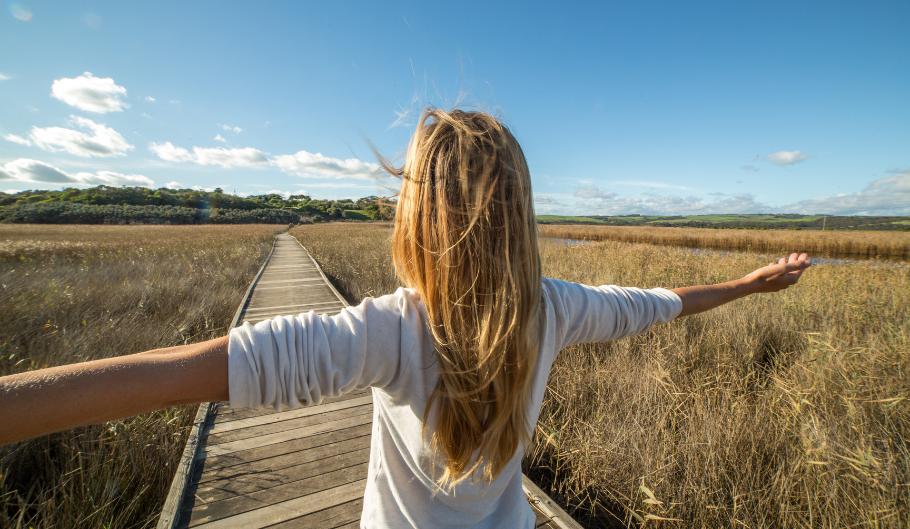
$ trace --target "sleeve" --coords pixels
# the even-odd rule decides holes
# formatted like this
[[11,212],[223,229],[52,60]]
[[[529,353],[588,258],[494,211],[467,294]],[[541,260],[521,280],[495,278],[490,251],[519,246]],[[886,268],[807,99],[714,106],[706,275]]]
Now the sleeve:
[[384,387],[396,378],[399,367],[403,301],[400,296],[392,295],[363,301],[359,306],[346,308],[334,316],[318,315],[313,312],[292,316],[281,316],[252,325],[246,323],[231,330],[229,340],[229,395],[231,407],[273,407],[277,410],[321,403],[323,398],[337,396],[354,390],[372,386]]
[[573,344],[616,340],[646,332],[653,326],[671,321],[682,311],[682,303],[679,297],[671,291],[663,288],[645,289],[611,286],[596,287],[546,278],[545,283],[553,309],[556,339],[559,350]]

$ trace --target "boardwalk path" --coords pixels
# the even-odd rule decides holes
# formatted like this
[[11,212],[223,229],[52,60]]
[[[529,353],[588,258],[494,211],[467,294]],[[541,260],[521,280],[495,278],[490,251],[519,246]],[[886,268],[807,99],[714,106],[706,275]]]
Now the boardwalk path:
[[[185,452],[157,528],[300,527],[324,529],[358,527],[367,472],[373,409],[371,391],[360,391],[324,401],[321,405],[276,413],[272,410],[231,409],[224,403],[208,403],[201,406]],[[254,322],[280,315],[312,311],[336,315],[347,303],[328,282],[313,259],[293,237],[283,234],[277,237],[273,251],[237,312],[234,325],[247,321]],[[523,483],[538,517],[538,528],[580,528],[526,478]]]

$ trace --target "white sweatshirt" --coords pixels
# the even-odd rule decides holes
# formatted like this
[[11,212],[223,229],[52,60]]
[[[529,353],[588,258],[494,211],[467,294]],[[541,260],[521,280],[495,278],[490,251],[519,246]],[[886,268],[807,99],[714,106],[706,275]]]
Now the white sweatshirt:
[[[296,407],[320,403],[326,397],[334,397],[357,389],[373,387],[374,415],[369,469],[361,523],[362,528],[495,528],[500,527],[533,528],[535,518],[521,487],[522,446],[493,483],[485,486],[467,479],[452,490],[436,492],[433,477],[441,476],[444,468],[431,458],[429,430],[426,439],[422,434],[424,410],[439,376],[425,310],[416,291],[401,288],[392,295],[365,299],[359,306],[347,308],[333,317],[311,313],[276,318],[253,325],[247,323],[231,331],[229,350],[229,387],[231,407]],[[683,308],[678,296],[666,289],[645,290],[612,286],[592,287],[544,277],[542,291],[547,320],[540,339],[539,357],[532,386],[529,424],[537,424],[549,372],[557,353],[571,344],[614,340],[645,332],[654,325],[673,320]],[[432,408],[427,423],[435,425],[436,415]]]

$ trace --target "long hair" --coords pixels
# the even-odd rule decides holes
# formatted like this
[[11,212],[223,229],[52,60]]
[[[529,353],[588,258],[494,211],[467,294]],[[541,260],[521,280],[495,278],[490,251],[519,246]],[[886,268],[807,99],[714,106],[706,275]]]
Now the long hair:
[[487,483],[495,479],[521,446],[528,448],[531,434],[528,418],[529,392],[538,357],[541,271],[529,170],[521,148],[509,130],[494,117],[482,112],[451,111],[429,108],[424,111],[408,148],[404,168],[396,168],[383,159],[384,168],[402,179],[395,221],[393,252],[395,270],[404,284],[421,294],[431,326],[440,376],[424,413],[424,434],[431,406],[437,405],[438,419],[432,434],[432,451],[446,466],[439,486],[456,485],[480,468]]

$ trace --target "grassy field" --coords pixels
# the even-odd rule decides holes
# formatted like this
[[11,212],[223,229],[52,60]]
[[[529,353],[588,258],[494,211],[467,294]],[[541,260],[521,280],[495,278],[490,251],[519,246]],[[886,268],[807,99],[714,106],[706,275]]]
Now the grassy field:
[[845,230],[907,231],[905,227],[910,221],[906,216],[887,216],[883,217],[863,216],[811,215],[787,214],[711,214],[709,215],[665,216],[631,215],[621,216],[578,216],[538,215],[537,219],[542,224],[575,224],[668,227],[685,226],[703,228],[774,229]]
[[549,215],[538,215],[537,218],[539,222],[554,223],[564,222],[568,221],[573,222],[580,222],[596,224],[604,224],[605,222],[601,220],[589,217],[575,216]]
[[709,230],[694,228],[677,228],[573,225],[540,225],[540,233],[547,237],[601,241],[618,241],[679,247],[769,253],[804,251],[820,257],[852,257],[910,259],[910,233],[877,231],[834,232],[774,230],[760,231],[727,229]]
[[[0,376],[29,370],[205,340],[224,334],[245,291],[269,250],[277,226],[114,226],[0,225]],[[67,431],[0,447],[0,527],[154,528],[196,411],[196,405],[163,410],[130,419]]]
[[[685,318],[625,341],[575,346],[562,351],[553,367],[534,443],[526,459],[526,472],[578,519],[591,527],[831,527],[903,528],[910,524],[910,271],[906,267],[863,265],[822,265],[808,271],[797,287],[779,295],[753,296],[705,314]],[[613,241],[571,246],[543,241],[542,252],[545,275],[585,283],[668,288],[737,278],[767,262],[767,257],[748,255],[711,256],[678,252],[650,245]],[[389,293],[399,286],[389,261],[389,225],[306,225],[290,231],[306,246],[353,303],[365,296]]]

